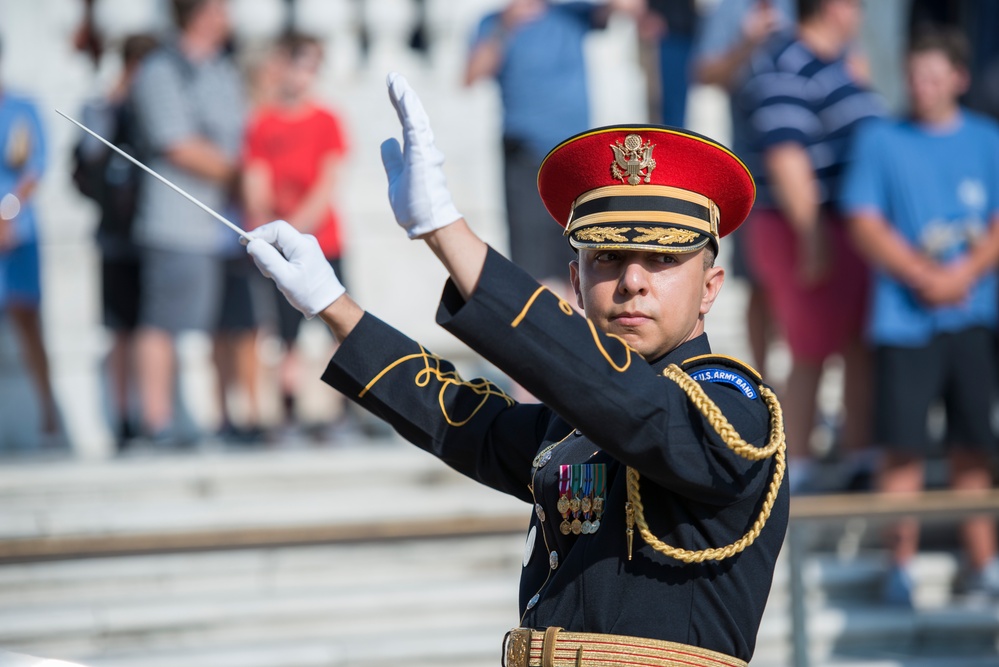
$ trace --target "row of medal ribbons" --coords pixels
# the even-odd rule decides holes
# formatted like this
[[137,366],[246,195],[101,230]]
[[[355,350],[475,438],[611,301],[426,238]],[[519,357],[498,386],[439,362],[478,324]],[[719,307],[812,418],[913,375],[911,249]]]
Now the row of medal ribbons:
[[595,534],[599,529],[605,504],[606,478],[606,464],[573,464],[560,466],[559,495],[557,509],[563,519],[559,529],[563,535]]

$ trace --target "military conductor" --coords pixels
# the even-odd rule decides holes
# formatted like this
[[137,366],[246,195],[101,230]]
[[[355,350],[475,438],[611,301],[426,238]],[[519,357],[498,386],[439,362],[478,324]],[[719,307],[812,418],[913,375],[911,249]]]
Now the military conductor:
[[450,273],[437,314],[437,322],[541,399],[541,404],[518,404],[489,380],[463,380],[449,363],[365,311],[348,296],[314,240],[278,220],[254,231],[248,249],[261,271],[273,278],[290,302],[308,316],[320,316],[341,343],[322,379],[389,423],[406,438],[470,477],[531,504],[532,514],[520,586],[520,623],[504,638],[503,662],[511,667],[744,665],[751,657],[788,519],[782,418],[775,396],[754,370],[732,358],[711,354],[703,323],[724,282],[724,269],[714,265],[719,240],[746,219],[756,188],[743,163],[720,144],[691,132],[658,126],[606,126],[567,139],[548,153],[537,178],[541,196],[578,256],[567,269],[583,315],[490,248],[473,233],[452,202],[426,112],[402,76],[389,75],[389,96],[402,124],[404,146],[392,138],[381,145],[392,211],[410,238],[424,240]]

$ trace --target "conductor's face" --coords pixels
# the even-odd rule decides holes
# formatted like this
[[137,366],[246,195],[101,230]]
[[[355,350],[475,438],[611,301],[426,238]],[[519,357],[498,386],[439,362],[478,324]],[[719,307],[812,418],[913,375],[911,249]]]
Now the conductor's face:
[[570,276],[579,306],[599,329],[620,337],[649,361],[656,359],[703,332],[703,322],[724,282],[724,271],[721,267],[705,266],[706,250],[674,254],[655,252],[621,250],[581,249],[578,260],[570,264]]

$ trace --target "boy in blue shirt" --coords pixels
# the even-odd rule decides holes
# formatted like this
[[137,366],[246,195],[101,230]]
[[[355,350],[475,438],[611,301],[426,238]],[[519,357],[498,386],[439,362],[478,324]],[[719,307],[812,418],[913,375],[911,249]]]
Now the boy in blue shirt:
[[[906,120],[873,122],[858,134],[842,197],[856,245],[876,269],[867,334],[875,347],[875,438],[886,449],[879,487],[885,492],[912,493],[922,489],[926,454],[931,444],[925,417],[932,403],[942,399],[948,416],[946,437],[952,487],[969,491],[990,489],[989,450],[994,438],[989,422],[995,382],[995,335],[998,307],[996,266],[999,259],[999,126],[959,107],[958,99],[968,87],[967,46],[959,32],[938,31],[916,36],[909,49],[907,70],[912,112]],[[972,517],[962,530],[969,566],[969,588],[995,596],[999,594],[999,564],[996,560],[996,530],[990,517]],[[883,593],[886,602],[912,606],[912,582],[908,567],[918,548],[918,524],[913,518],[894,525],[891,545],[892,563]]]

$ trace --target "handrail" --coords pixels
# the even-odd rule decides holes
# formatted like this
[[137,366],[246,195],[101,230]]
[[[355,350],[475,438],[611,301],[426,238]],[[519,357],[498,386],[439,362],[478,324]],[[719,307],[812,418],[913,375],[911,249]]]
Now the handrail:
[[999,489],[980,492],[953,490],[925,491],[908,494],[868,493],[804,496],[794,496],[790,505],[790,523],[786,545],[790,574],[791,619],[792,629],[792,664],[796,667],[809,667],[811,663],[808,635],[806,596],[803,578],[803,563],[807,548],[802,532],[807,524],[845,521],[858,518],[872,520],[885,521],[905,516],[914,516],[924,519],[952,519],[975,514],[999,514]]
[[[294,524],[187,531],[163,531],[144,533],[61,535],[0,540],[0,563],[165,552],[219,550],[289,545],[296,545],[517,533],[526,529],[524,513],[502,514],[339,524]],[[790,506],[790,522],[839,521],[854,518],[887,519],[908,515],[930,518],[949,518],[978,513],[999,514],[999,490],[978,493],[945,490],[906,495],[867,493],[805,496],[794,496]]]
[[879,492],[793,496],[790,508],[790,518],[791,522],[823,520],[835,521],[853,518],[888,519],[911,515],[927,518],[950,518],[978,513],[999,513],[999,490],[989,490],[985,492],[975,492],[951,490],[936,490],[907,494],[883,493]]
[[64,535],[7,539],[0,540],[0,564],[18,562],[190,551],[203,551],[427,538],[444,538],[521,533],[527,529],[528,517],[524,512],[516,515],[470,516],[338,524],[320,523],[186,531],[166,531],[143,533]]

